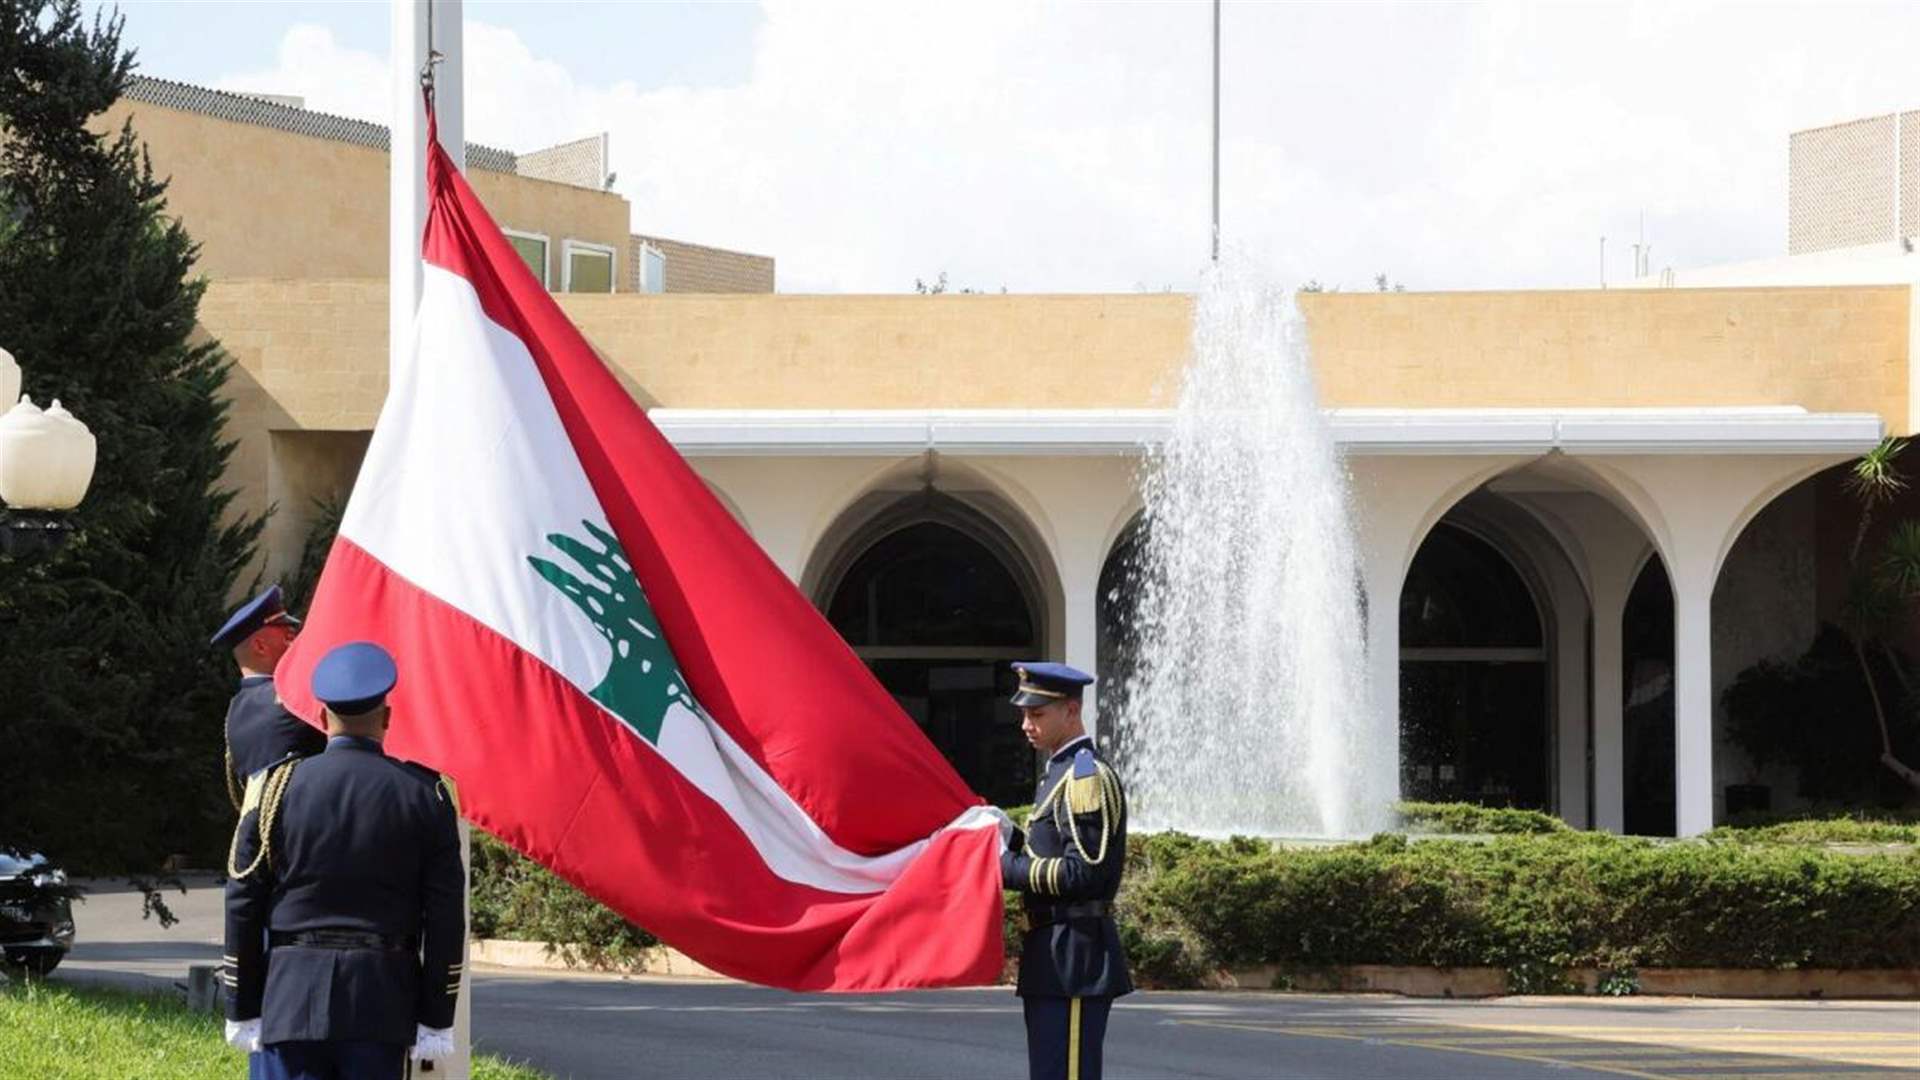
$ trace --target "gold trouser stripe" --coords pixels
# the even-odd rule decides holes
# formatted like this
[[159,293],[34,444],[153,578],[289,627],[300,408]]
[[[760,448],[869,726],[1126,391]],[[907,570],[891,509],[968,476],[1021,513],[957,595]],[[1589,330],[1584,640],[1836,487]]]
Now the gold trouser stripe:
[[1069,1036],[1068,1045],[1067,1080],[1079,1080],[1081,1024],[1081,998],[1073,996],[1070,1000]]

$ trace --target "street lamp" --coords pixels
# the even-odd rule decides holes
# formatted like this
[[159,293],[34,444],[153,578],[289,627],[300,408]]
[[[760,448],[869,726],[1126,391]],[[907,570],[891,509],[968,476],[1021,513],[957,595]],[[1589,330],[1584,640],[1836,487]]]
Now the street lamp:
[[[10,556],[48,549],[62,542],[71,528],[65,514],[79,504],[91,483],[96,458],[96,439],[89,429],[55,400],[44,412],[24,396],[0,418],[0,503],[0,551]],[[19,391],[22,378],[18,364],[4,349],[0,353],[0,401],[11,401]]]

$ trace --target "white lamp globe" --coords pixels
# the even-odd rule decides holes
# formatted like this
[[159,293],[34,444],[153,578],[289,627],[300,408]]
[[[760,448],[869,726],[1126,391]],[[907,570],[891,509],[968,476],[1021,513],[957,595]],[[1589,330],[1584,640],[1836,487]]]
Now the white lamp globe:
[[0,347],[0,408],[10,407],[20,397],[23,373],[11,353]]
[[97,441],[89,429],[56,401],[44,412],[24,398],[0,418],[0,500],[17,510],[68,510],[78,505],[90,485],[97,455]]

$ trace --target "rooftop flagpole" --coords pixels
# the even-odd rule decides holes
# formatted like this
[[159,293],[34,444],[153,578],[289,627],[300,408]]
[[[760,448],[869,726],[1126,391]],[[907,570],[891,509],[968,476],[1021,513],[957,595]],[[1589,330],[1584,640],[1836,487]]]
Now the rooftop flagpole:
[[1211,261],[1218,264],[1220,249],[1220,60],[1221,0],[1213,0],[1212,77],[1212,190]]

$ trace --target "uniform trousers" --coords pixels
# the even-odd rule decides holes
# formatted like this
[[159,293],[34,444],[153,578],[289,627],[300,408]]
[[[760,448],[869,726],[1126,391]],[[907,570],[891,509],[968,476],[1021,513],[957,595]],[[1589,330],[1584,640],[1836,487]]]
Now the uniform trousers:
[[1100,1080],[1102,1073],[1102,1047],[1113,997],[1081,997],[1075,998],[1028,996],[1022,998],[1026,1026],[1031,1080]]
[[358,1041],[289,1041],[265,1045],[259,1055],[265,1080],[404,1080],[409,1047],[404,1045]]

